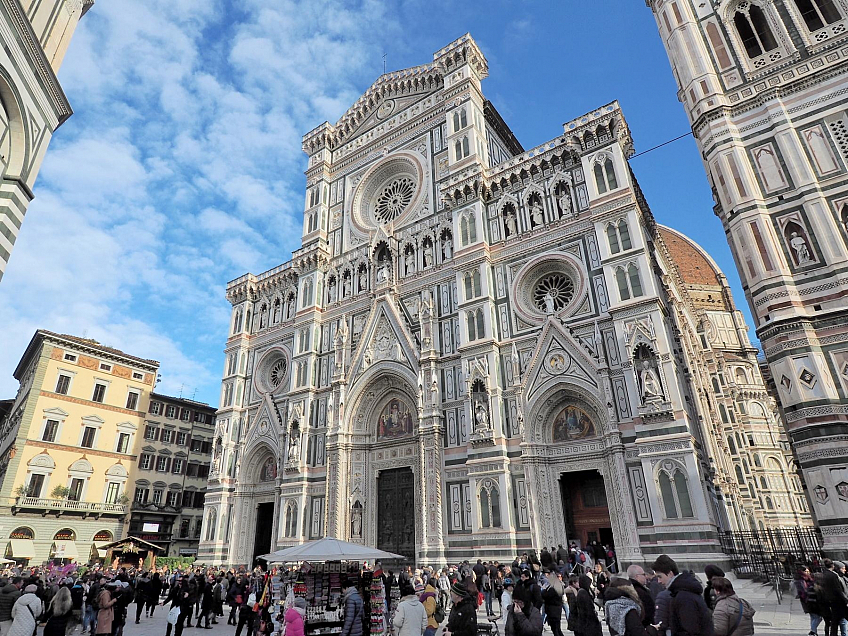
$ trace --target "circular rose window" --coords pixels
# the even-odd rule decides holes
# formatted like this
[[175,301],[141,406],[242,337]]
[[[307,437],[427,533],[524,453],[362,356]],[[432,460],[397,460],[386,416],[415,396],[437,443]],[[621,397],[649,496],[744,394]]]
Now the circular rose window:
[[377,221],[381,223],[387,223],[393,220],[404,211],[411,201],[415,192],[415,184],[412,178],[404,176],[395,179],[383,187],[376,199],[375,206],[374,215]]
[[285,358],[280,358],[270,368],[268,376],[268,384],[274,388],[276,388],[281,384],[285,377],[287,372],[287,363]]
[[571,278],[567,275],[558,273],[549,275],[544,277],[537,282],[534,291],[534,299],[536,307],[541,311],[545,313],[554,313],[564,308],[572,299],[574,295],[574,284]]
[[289,360],[285,351],[280,348],[273,348],[262,355],[256,366],[256,371],[254,374],[254,383],[258,392],[263,393],[271,393],[283,386],[288,376],[289,366]]
[[518,270],[513,279],[512,291],[516,310],[522,319],[532,324],[541,324],[550,314],[562,317],[577,312],[586,293],[586,285],[582,263],[572,255],[560,252],[554,252],[535,257]]

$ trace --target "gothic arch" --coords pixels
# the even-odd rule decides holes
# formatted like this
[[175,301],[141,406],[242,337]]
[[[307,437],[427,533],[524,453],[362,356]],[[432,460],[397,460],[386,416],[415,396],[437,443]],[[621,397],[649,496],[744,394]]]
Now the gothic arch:
[[544,390],[537,393],[536,397],[526,405],[525,412],[529,413],[525,428],[525,442],[533,444],[550,444],[553,419],[562,408],[571,403],[583,409],[592,420],[595,428],[595,437],[602,437],[607,431],[608,414],[605,406],[595,389],[574,381],[558,378],[547,382]]
[[395,397],[402,397],[415,412],[416,422],[420,421],[421,413],[417,412],[416,405],[418,401],[415,389],[419,380],[409,368],[399,362],[383,360],[379,365],[373,365],[364,372],[352,386],[347,401],[346,413],[343,423],[349,433],[367,434],[369,440],[374,440],[376,436],[370,425],[376,421],[376,416],[382,407]]
[[242,455],[243,461],[247,459],[247,463],[241,467],[239,478],[239,486],[247,490],[251,490],[260,483],[260,473],[266,461],[269,457],[273,457],[279,466],[279,457],[278,450],[271,447],[270,443],[266,440],[260,439],[249,445],[244,451]]
[[21,102],[15,84],[4,69],[0,69],[0,106],[5,108],[9,124],[10,142],[9,154],[6,175],[10,177],[16,177],[21,176],[30,160],[29,155],[30,154],[26,121],[22,113]]

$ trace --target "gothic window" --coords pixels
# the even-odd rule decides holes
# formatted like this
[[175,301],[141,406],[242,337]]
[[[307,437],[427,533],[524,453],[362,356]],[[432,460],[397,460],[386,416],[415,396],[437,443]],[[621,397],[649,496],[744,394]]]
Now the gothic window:
[[776,49],[778,45],[762,8],[756,4],[743,0],[739,5],[734,16],[734,25],[744,48],[749,59],[754,59],[767,52]]
[[472,341],[483,338],[485,335],[484,321],[482,309],[478,308],[467,312],[466,312],[468,335],[468,340]]
[[297,503],[293,500],[286,505],[285,522],[285,537],[292,538],[297,536],[297,522],[298,512]]
[[683,22],[683,18],[676,2],[672,2],[671,6],[677,24],[682,26]]
[[251,313],[250,309],[247,309],[245,316],[244,327],[250,334],[251,331]]
[[630,299],[630,293],[627,281],[627,275],[623,267],[619,267],[614,271],[619,292],[619,296],[622,301]]
[[762,467],[761,459],[758,453],[755,453],[753,456],[755,466],[758,467]]
[[594,167],[594,173],[597,189],[599,194],[603,194],[609,190],[617,189],[618,185],[612,160],[604,155],[600,155],[596,160]]
[[737,384],[747,384],[747,377],[744,368],[738,366],[735,370],[735,379]]
[[455,143],[455,153],[457,161],[469,156],[470,152],[469,140],[467,136],[463,136],[461,140],[459,138]]
[[767,480],[765,476],[761,476],[760,479],[760,484],[761,488],[766,489],[770,488],[769,487]]
[[745,485],[745,481],[742,469],[739,464],[735,464],[736,481],[740,485]]
[[211,508],[207,517],[206,532],[205,541],[211,541],[215,540],[215,531],[217,523],[217,512],[215,508]]
[[241,331],[241,322],[242,314],[240,310],[236,310],[233,325],[233,333],[237,333]]
[[615,271],[616,280],[619,291],[620,300],[623,301],[633,298],[639,297],[643,295],[643,290],[637,265],[630,263],[626,268],[622,266],[617,267]]
[[727,439],[728,447],[731,454],[736,455],[737,453],[736,445],[732,436],[728,436]]
[[732,63],[727,52],[727,50],[715,23],[709,23],[706,27],[706,32],[716,56],[720,70],[723,70],[731,66]]
[[773,502],[770,496],[766,496],[765,498],[766,506],[769,510],[773,510],[774,508]]
[[476,226],[476,218],[474,213],[471,211],[461,216],[460,223],[460,232],[462,245],[466,246],[477,241]]
[[794,0],[795,3],[808,29],[812,32],[838,21],[842,18],[833,0]]
[[465,273],[464,278],[466,300],[475,298],[481,295],[481,279],[479,270],[473,270],[475,271]]
[[688,489],[688,480],[683,470],[675,462],[667,461],[662,464],[658,476],[659,488],[663,506],[665,519],[692,518],[694,514]]
[[302,291],[303,307],[306,307],[312,304],[312,282],[308,280],[303,283]]
[[607,226],[606,231],[610,247],[610,253],[615,254],[624,250],[628,250],[632,248],[632,244],[626,219],[620,219],[617,224],[609,223]]
[[499,489],[496,484],[490,480],[486,480],[481,487],[479,496],[480,514],[480,528],[501,528],[500,499]]

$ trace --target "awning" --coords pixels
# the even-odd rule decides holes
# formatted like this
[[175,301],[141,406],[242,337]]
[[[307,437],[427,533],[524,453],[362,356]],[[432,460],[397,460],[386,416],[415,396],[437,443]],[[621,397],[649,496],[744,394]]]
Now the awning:
[[93,543],[93,554],[97,555],[98,558],[105,558],[107,555],[108,548],[102,547],[106,545],[105,541],[100,543]]
[[35,558],[35,550],[33,541],[30,539],[16,539],[10,539],[10,556],[19,559],[28,559]]
[[53,556],[54,558],[75,559],[79,557],[79,556],[75,542],[71,541],[57,541],[54,543]]

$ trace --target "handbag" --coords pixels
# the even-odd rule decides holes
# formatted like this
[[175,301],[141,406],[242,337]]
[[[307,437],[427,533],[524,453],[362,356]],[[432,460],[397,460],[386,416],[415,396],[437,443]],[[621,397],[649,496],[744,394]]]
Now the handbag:
[[172,625],[176,625],[180,615],[181,610],[179,606],[174,606],[169,610],[167,617],[167,622]]

